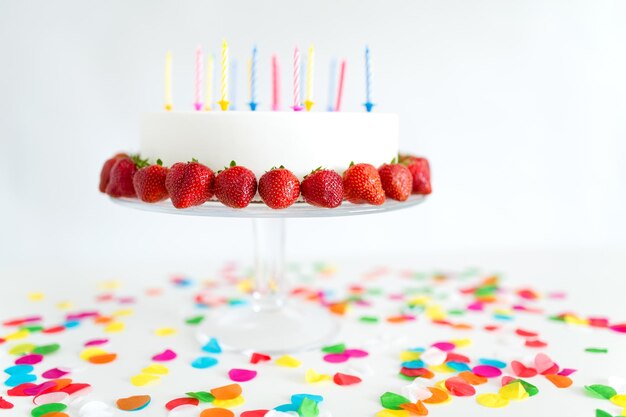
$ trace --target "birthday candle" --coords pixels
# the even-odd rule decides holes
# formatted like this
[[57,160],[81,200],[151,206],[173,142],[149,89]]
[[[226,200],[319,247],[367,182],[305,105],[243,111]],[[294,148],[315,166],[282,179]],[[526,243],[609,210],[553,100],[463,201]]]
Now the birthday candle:
[[213,88],[214,66],[214,60],[213,55],[209,55],[207,62],[206,68],[205,89],[205,94],[204,111],[211,111],[212,96]]
[[294,111],[299,111],[303,109],[300,105],[300,52],[297,46],[294,51],[293,66],[293,107],[292,107]]
[[308,50],[308,54],[306,70],[306,97],[304,102],[307,111],[310,111],[314,104],[313,97],[313,89],[314,67],[314,48],[312,44]]
[[366,98],[364,105],[367,112],[371,112],[372,108],[374,104],[371,99],[372,70],[371,66],[370,51],[368,46],[366,46],[365,53],[365,64]]
[[202,99],[202,74],[203,70],[202,66],[203,62],[203,55],[202,50],[199,45],[196,50],[195,59],[195,82],[194,87],[195,99],[194,106],[197,112],[203,109]]
[[280,110],[280,81],[279,66],[278,61],[276,55],[272,55],[272,111],[276,111]]
[[346,61],[342,60],[340,69],[339,80],[338,89],[335,107],[335,111],[340,111],[341,107],[342,98],[345,78]]
[[164,104],[165,110],[169,111],[172,110],[172,97],[171,86],[172,64],[172,55],[170,51],[166,52],[165,73],[165,102]]
[[331,112],[334,110],[335,88],[336,79],[337,61],[334,57],[330,63],[329,79],[328,90],[328,98],[327,111]]
[[223,111],[228,110],[229,104],[228,97],[229,97],[228,93],[229,71],[229,64],[228,45],[225,39],[222,44],[221,57],[221,66],[220,89],[220,100],[218,103]]
[[255,111],[257,106],[256,94],[257,72],[257,48],[255,45],[252,51],[252,56],[249,63],[249,74],[250,86],[249,84],[250,92],[250,102],[249,104],[251,111]]

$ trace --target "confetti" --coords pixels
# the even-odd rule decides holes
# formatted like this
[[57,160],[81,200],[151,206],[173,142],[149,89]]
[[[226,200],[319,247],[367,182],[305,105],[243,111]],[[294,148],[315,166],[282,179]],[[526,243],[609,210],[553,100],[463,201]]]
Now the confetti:
[[525,365],[518,361],[512,361],[511,363],[511,367],[513,371],[514,374],[519,377],[533,377],[537,375],[537,371],[533,368],[527,367]]
[[216,388],[210,390],[211,394],[218,400],[228,400],[233,399],[241,395],[242,391],[241,386],[237,384],[228,385]]
[[205,356],[202,357],[199,357],[193,360],[191,364],[192,367],[199,369],[203,369],[208,368],[214,366],[219,362],[216,358]]
[[597,384],[589,385],[584,387],[587,393],[591,396],[596,398],[605,399],[609,399],[618,394],[615,389],[609,386],[605,385]]
[[325,353],[331,353],[340,354],[344,353],[346,349],[346,345],[343,343],[339,343],[341,344],[337,344],[323,347],[321,350]]
[[11,409],[15,406],[12,403],[0,397],[0,409]]
[[166,375],[169,373],[169,369],[166,366],[158,364],[152,364],[147,367],[143,369],[142,369],[141,373],[156,375]]
[[20,364],[33,365],[39,363],[43,360],[43,355],[39,354],[29,354],[25,355],[20,357],[21,358],[16,359],[15,364],[22,365]]
[[122,322],[117,321],[119,322],[112,322],[106,326],[105,325],[104,331],[108,333],[117,333],[123,331],[125,328],[125,324]]
[[463,379],[459,377],[453,377],[445,380],[445,386],[449,393],[452,395],[461,397],[466,396],[473,396],[476,392],[475,388],[469,384]]
[[608,349],[606,348],[588,347],[589,348],[585,348],[585,352],[590,353],[601,353],[603,354],[608,353]]
[[230,379],[235,382],[246,382],[251,380],[257,376],[257,371],[251,370],[242,369],[238,369],[234,368],[229,371],[228,374]]
[[330,375],[317,373],[316,371],[312,369],[308,369],[305,374],[305,379],[307,383],[316,383],[331,380],[332,376]]
[[5,369],[4,372],[8,374],[9,375],[14,375],[27,374],[33,371],[34,367],[30,365],[15,365]]
[[275,363],[280,366],[285,367],[296,368],[300,366],[301,362],[297,359],[293,357],[288,355],[284,355],[275,360]]
[[333,376],[333,380],[337,385],[344,386],[353,385],[361,382],[361,378],[357,376],[350,375],[341,373],[337,373]]
[[225,408],[230,408],[239,406],[243,404],[244,404],[245,400],[242,396],[237,396],[237,397],[230,399],[217,399],[217,398],[213,401],[213,405],[216,407]]
[[197,392],[187,392],[186,395],[195,399],[196,399],[201,402],[213,402],[215,399],[214,395],[209,392],[201,391]]
[[61,412],[67,408],[67,405],[60,403],[49,403],[38,406],[31,410],[32,417],[40,417],[45,415],[51,413]]
[[193,325],[197,325],[202,323],[205,317],[202,315],[197,315],[199,316],[194,316],[189,318],[185,320],[186,324]]
[[233,412],[227,409],[221,408],[209,408],[204,410],[200,413],[200,417],[233,417],[235,416]]
[[159,328],[156,328],[154,332],[156,336],[162,337],[166,337],[174,335],[177,333],[177,329],[170,327],[163,327]]
[[269,361],[271,360],[271,356],[255,352],[251,354],[250,363],[255,364],[262,362]]
[[210,339],[202,348],[202,350],[206,352],[211,353],[217,354],[222,352],[222,349],[217,339],[215,338],[210,338]]
[[298,408],[297,412],[300,417],[318,417],[319,413],[318,403],[314,401],[309,398],[304,398]]
[[142,409],[148,406],[151,401],[151,397],[148,395],[138,395],[125,398],[121,398],[116,401],[117,408],[124,411],[137,411]]
[[502,375],[502,371],[497,367],[489,365],[478,365],[473,368],[472,371],[476,375],[488,378],[493,378]]
[[161,362],[170,361],[176,358],[177,354],[173,351],[169,349],[167,349],[162,352],[155,355],[152,358],[153,361]]
[[420,416],[424,416],[428,415],[428,410],[421,401],[417,401],[416,403],[410,403],[402,404],[401,407],[403,409],[410,412],[412,414]]
[[544,376],[554,385],[559,388],[566,388],[572,385],[573,381],[569,377],[561,375],[555,374],[548,374]]
[[176,408],[177,407],[190,405],[193,406],[198,406],[200,401],[196,398],[184,397],[183,398],[179,398],[171,400],[170,401],[166,403],[165,408],[170,411]]
[[401,395],[390,392],[385,392],[380,398],[381,405],[386,409],[395,410],[401,410],[401,405],[406,403],[410,403],[409,399]]
[[404,410],[382,410],[378,412],[377,411],[376,417],[410,417],[410,413],[408,411]]
[[477,403],[483,406],[491,408],[501,408],[507,406],[509,403],[509,399],[505,398],[498,394],[494,393],[485,393],[477,396],[476,399]]
[[609,399],[614,404],[621,407],[626,407],[626,394],[617,394],[619,395],[615,395]]
[[144,386],[149,384],[160,380],[160,376],[148,374],[141,373],[132,377],[131,378],[131,384],[135,386]]
[[48,379],[55,379],[60,378],[70,373],[68,370],[57,368],[53,368],[49,370],[42,373],[42,377]]
[[500,396],[508,400],[521,400],[529,397],[529,393],[525,389],[523,384],[519,381],[515,381],[500,388],[499,393]]
[[36,347],[36,345],[28,343],[23,343],[25,344],[19,344],[9,349],[8,354],[13,355],[22,355],[32,353],[32,352]]
[[33,403],[36,405],[42,405],[52,403],[65,403],[70,396],[67,393],[60,391],[56,392],[47,392],[37,395],[33,399]]
[[89,362],[93,364],[106,364],[112,362],[117,358],[117,354],[113,353],[104,353],[106,354],[101,354],[90,356],[88,359]]

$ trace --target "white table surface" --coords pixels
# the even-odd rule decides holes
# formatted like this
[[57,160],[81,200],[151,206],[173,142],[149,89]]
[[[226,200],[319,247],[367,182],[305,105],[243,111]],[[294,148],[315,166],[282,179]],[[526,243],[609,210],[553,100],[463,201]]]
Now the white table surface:
[[[405,255],[392,258],[330,262],[337,272],[328,276],[317,274],[308,262],[299,263],[291,275],[308,285],[334,289],[339,297],[351,283],[382,289],[387,296],[371,297],[374,307],[353,307],[343,319],[343,331],[336,341],[369,351],[369,357],[338,365],[324,362],[320,351],[295,354],[304,363],[297,369],[279,367],[272,363],[249,365],[247,357],[237,354],[221,353],[218,366],[203,370],[191,368],[190,361],[203,354],[193,336],[193,328],[184,323],[184,318],[193,314],[193,296],[206,280],[222,283],[222,291],[232,291],[220,276],[221,263],[180,268],[101,266],[64,268],[33,264],[20,268],[0,269],[0,321],[36,313],[44,316],[46,325],[59,324],[67,312],[96,309],[104,315],[131,308],[134,314],[118,318],[126,324],[123,332],[106,334],[102,326],[86,321],[76,328],[57,334],[33,334],[26,339],[0,344],[0,363],[3,369],[13,364],[14,357],[7,355],[8,347],[27,341],[37,344],[58,342],[62,348],[34,367],[37,373],[56,367],[71,367],[74,381],[91,383],[94,389],[88,396],[70,405],[67,411],[72,416],[79,416],[80,405],[99,399],[114,407],[115,400],[129,395],[148,394],[153,398],[148,408],[130,415],[143,416],[167,416],[164,403],[191,391],[204,391],[230,383],[226,372],[232,368],[256,369],[259,375],[250,382],[241,383],[246,404],[233,409],[237,416],[244,410],[272,408],[287,402],[293,393],[312,393],[324,395],[323,412],[336,417],[374,416],[381,408],[378,397],[386,391],[399,393],[408,382],[397,377],[400,366],[399,351],[451,339],[470,338],[473,345],[456,350],[470,357],[474,363],[481,357],[509,360],[530,358],[538,352],[547,352],[560,366],[577,369],[570,388],[558,389],[542,376],[527,379],[541,390],[538,395],[500,409],[485,408],[476,403],[475,397],[457,398],[446,404],[428,406],[431,416],[541,416],[546,415],[593,416],[597,407],[619,416],[622,410],[609,402],[591,398],[584,393],[583,385],[606,383],[609,376],[626,377],[626,334],[550,321],[548,315],[566,312],[607,317],[614,322],[626,322],[626,254],[618,252],[576,251],[572,252],[503,252],[464,254]],[[565,299],[542,299],[532,304],[546,309],[543,314],[514,313],[514,319],[508,322],[494,320],[490,312],[472,313],[450,319],[475,325],[475,330],[458,330],[432,324],[424,315],[404,324],[362,324],[356,318],[362,315],[386,316],[398,313],[402,302],[389,300],[387,295],[401,293],[409,288],[431,288],[438,297],[448,296],[436,302],[447,308],[466,306],[470,299],[458,295],[457,289],[477,282],[478,278],[493,272],[502,273],[503,298],[510,302],[516,299],[506,291],[523,287],[531,287],[542,294],[567,291]],[[179,355],[176,360],[164,363],[171,371],[157,384],[135,388],[129,378],[151,363],[150,357],[166,348],[173,349]],[[303,376],[311,367],[320,373],[351,372],[353,363],[359,368],[370,368],[359,385],[343,387],[331,383],[307,384]],[[108,336],[111,342],[103,348],[119,355],[117,360],[107,365],[91,365],[78,357],[86,340]],[[462,279],[453,274],[445,285],[435,284],[430,278],[412,279],[401,276],[400,272],[467,271],[478,267],[480,274]],[[523,347],[520,338],[510,334],[517,327],[537,331],[548,346],[542,349]],[[136,303],[96,302],[95,296],[112,290],[102,288],[102,283],[116,279],[121,286],[112,292],[117,296],[133,296]],[[30,398],[6,397],[4,386],[0,394],[16,405],[13,410],[0,410],[0,415],[27,416],[33,407]],[[170,283],[171,273],[182,273],[195,280],[195,285],[179,289]],[[477,387],[477,393],[498,391],[499,378]],[[158,327],[173,327],[177,329],[175,336],[159,337],[153,333]],[[382,266],[390,271],[375,278],[363,279],[364,274]],[[500,323],[503,330],[491,333],[482,330],[481,325]],[[585,353],[587,347],[608,347],[608,354]],[[162,288],[161,296],[146,296],[147,288]],[[27,295],[32,292],[42,292],[44,299],[32,302]],[[237,263],[237,275],[244,275],[248,265]],[[439,373],[428,385],[451,375]],[[6,327],[0,327],[0,337],[12,331]],[[185,415],[199,415],[202,405]],[[58,305],[65,302],[72,307],[65,310]],[[116,415],[129,415],[116,409]]]

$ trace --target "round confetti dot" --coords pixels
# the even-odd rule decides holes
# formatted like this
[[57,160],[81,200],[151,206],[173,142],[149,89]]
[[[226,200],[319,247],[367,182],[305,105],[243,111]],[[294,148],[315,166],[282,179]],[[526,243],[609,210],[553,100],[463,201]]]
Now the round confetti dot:
[[42,377],[48,379],[55,379],[60,378],[68,374],[70,372],[69,371],[59,368],[53,368],[49,370],[48,370],[43,373],[42,372]]
[[509,404],[509,400],[495,393],[485,393],[477,396],[476,399],[477,403],[483,406],[491,408],[499,408],[507,406]]
[[209,408],[204,410],[200,413],[200,417],[234,417],[235,415],[233,412],[227,409],[221,408]]
[[60,403],[50,403],[48,404],[40,405],[31,410],[32,417],[40,417],[46,414],[51,413],[60,412],[66,409],[67,405]]
[[424,403],[431,404],[438,404],[443,403],[449,400],[449,394],[445,391],[441,389],[434,387],[428,387],[428,389],[432,394],[432,396],[428,398],[423,400]]
[[38,395],[33,398],[33,404],[40,405],[52,403],[65,403],[68,398],[69,398],[69,394],[61,391],[57,391],[59,392],[55,392],[43,393]]
[[166,349],[166,350],[160,353],[153,356],[152,360],[159,362],[170,361],[176,358],[177,354],[173,351],[169,349]]
[[275,360],[275,363],[280,366],[287,367],[296,368],[300,366],[301,362],[295,358],[291,356],[287,355],[284,355]]
[[142,409],[146,407],[150,402],[152,398],[148,395],[136,395],[138,396],[133,396],[125,398],[121,398],[116,401],[116,406],[117,404],[118,409],[125,411],[137,411]]
[[214,366],[218,363],[218,359],[211,357],[197,357],[191,364],[192,367],[199,369],[203,369],[208,368]]
[[500,368],[494,366],[488,365],[478,365],[473,368],[472,371],[476,375],[488,378],[494,378],[499,376],[503,374]]
[[330,354],[324,355],[323,360],[330,363],[342,363],[348,361],[350,357],[349,355],[345,353],[340,353],[342,354]]
[[[11,355],[22,355],[32,353],[32,352],[36,347],[36,345],[28,343],[23,343],[25,344],[19,344],[11,348],[8,352]],[[6,338],[5,336],[5,340],[10,340]]]
[[155,335],[156,335],[160,337],[166,337],[174,335],[177,333],[177,329],[170,327],[161,327],[163,328],[158,328],[154,330]]
[[200,401],[196,398],[184,397],[183,398],[179,398],[168,401],[165,406],[167,410],[172,410],[178,407],[185,406],[198,406],[199,402]]
[[105,354],[94,355],[90,357],[89,357],[88,361],[93,364],[106,364],[112,362],[117,358],[117,354],[113,353],[107,353]]
[[144,374],[142,373],[131,377],[131,384],[135,386],[144,386],[149,384],[160,380],[160,376],[156,375]]
[[445,387],[452,395],[461,397],[466,396],[473,396],[476,392],[475,388],[460,377],[453,377],[445,380]]
[[32,365],[40,363],[43,359],[43,355],[39,354],[27,354],[16,359],[15,364],[20,365],[24,364],[25,365]]
[[14,365],[16,366],[12,366],[5,369],[4,372],[10,375],[14,375],[27,374],[33,371],[34,367],[30,365]]
[[251,380],[257,376],[257,371],[252,370],[240,369],[234,369],[230,370],[228,374],[230,379],[235,382],[246,382]]
[[216,407],[227,408],[231,408],[239,406],[245,403],[245,399],[241,396],[239,396],[232,399],[215,399],[212,404]]
[[152,364],[142,370],[141,372],[146,374],[161,375],[166,375],[169,373],[169,369],[166,366],[158,364]]
[[236,398],[242,394],[242,390],[241,385],[235,384],[228,385],[216,388],[210,390],[211,394],[218,400],[227,400]]
[[361,378],[357,376],[350,375],[341,373],[337,373],[333,376],[333,380],[337,385],[344,386],[353,385],[361,382]]

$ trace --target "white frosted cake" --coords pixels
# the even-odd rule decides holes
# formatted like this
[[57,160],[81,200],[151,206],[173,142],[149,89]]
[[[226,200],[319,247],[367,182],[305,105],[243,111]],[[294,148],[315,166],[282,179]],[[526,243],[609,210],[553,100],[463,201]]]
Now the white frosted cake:
[[218,112],[168,112],[150,113],[145,116],[141,136],[140,155],[153,161],[160,158],[166,166],[195,159],[216,171],[228,166],[232,160],[252,170],[258,178],[273,167],[283,165],[301,178],[320,166],[342,172],[353,162],[368,163],[377,167],[398,157],[399,138],[398,119],[396,114],[360,113],[266,112]]

